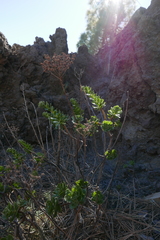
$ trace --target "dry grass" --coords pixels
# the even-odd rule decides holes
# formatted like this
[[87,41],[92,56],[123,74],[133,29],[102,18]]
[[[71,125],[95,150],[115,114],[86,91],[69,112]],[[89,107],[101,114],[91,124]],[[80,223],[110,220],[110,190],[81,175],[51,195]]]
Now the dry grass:
[[[92,202],[87,202],[87,207],[83,206],[79,206],[76,210],[71,210],[67,208],[53,220],[51,221],[47,218],[43,212],[38,212],[36,221],[39,226],[42,230],[46,240],[50,240],[53,239],[58,240],[62,239],[67,240],[132,240],[156,240],[160,239],[160,208],[156,203],[147,201],[142,199],[135,199],[134,201],[126,196],[120,195],[115,193],[110,195],[108,199],[99,210]],[[34,239],[43,239],[35,229],[32,230],[29,225],[21,225],[25,230],[23,235],[23,239],[33,240]],[[6,233],[4,232],[10,227],[5,225],[3,220],[0,225],[0,229],[2,233]]]

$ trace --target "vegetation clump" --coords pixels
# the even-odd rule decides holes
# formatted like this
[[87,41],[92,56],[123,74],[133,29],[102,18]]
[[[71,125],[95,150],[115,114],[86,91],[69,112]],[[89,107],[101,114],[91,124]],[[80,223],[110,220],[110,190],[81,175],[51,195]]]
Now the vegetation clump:
[[[67,115],[47,102],[41,101],[38,106],[44,109],[43,115],[48,121],[48,127],[50,131],[51,144],[46,140],[46,149],[44,143],[40,145],[38,149],[21,139],[17,140],[18,148],[8,148],[8,158],[5,165],[0,166],[0,184],[1,220],[6,228],[1,239],[5,240],[20,239],[40,239],[44,240],[51,239],[66,239],[70,240],[85,239],[119,239],[125,236],[124,228],[117,218],[114,219],[115,210],[109,210],[109,196],[111,185],[114,175],[111,177],[107,192],[100,188],[100,184],[103,178],[103,171],[108,160],[117,159],[118,153],[114,147],[116,143],[113,137],[115,130],[122,126],[120,120],[122,112],[121,107],[117,105],[112,107],[107,111],[105,101],[99,96],[88,86],[80,86],[89,107],[88,118],[86,118],[84,111],[81,107],[81,103],[75,98],[68,99],[68,103],[72,114]],[[66,54],[56,55],[51,59],[48,55],[42,65],[45,71],[49,72],[59,79],[64,94],[66,95],[65,89],[63,83],[63,77],[65,72],[73,62],[75,58],[71,58]],[[92,140],[96,157],[101,155],[101,158],[97,157],[94,161],[88,158],[87,144]],[[100,155],[96,149],[96,134],[102,135],[103,148],[104,152]],[[142,229],[147,227],[147,223],[138,222],[135,217],[127,220],[127,213],[122,218],[128,221],[128,224],[139,225]],[[111,221],[115,226],[110,227]],[[36,133],[34,128],[37,137],[40,132]]]
[[103,0],[98,1],[96,0],[89,0],[89,9],[86,14],[87,24],[85,32],[83,32],[80,36],[77,46],[78,47],[85,45],[87,46],[90,53],[92,54],[96,54],[99,50],[99,49],[104,47],[105,46],[111,46],[111,45],[115,39],[116,35],[124,28],[129,21],[135,10],[136,5],[136,1],[134,0],[111,0],[113,1],[107,0],[109,1]]

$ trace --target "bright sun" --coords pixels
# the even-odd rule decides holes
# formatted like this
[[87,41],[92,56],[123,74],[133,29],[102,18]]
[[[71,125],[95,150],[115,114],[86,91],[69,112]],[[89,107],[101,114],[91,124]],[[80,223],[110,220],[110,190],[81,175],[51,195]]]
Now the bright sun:
[[116,5],[117,5],[122,1],[120,0],[106,0],[106,4],[110,1],[114,3]]
[[111,0],[115,3],[118,3],[122,0]]

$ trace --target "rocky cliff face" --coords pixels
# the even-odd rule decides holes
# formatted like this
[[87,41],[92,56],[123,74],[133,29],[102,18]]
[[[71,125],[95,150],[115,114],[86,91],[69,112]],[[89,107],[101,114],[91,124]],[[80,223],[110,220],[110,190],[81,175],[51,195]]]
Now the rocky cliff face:
[[[122,159],[132,160],[142,162],[149,162],[154,166],[160,167],[160,84],[160,73],[159,69],[160,57],[160,35],[159,31],[160,21],[160,4],[159,0],[152,0],[151,6],[147,9],[141,8],[135,13],[130,21],[123,31],[119,34],[111,47],[103,47],[96,56],[91,56],[85,46],[80,47],[76,57],[75,63],[65,75],[65,81],[66,87],[72,97],[79,97],[79,83],[76,75],[83,70],[84,72],[81,80],[82,84],[87,84],[93,87],[97,93],[102,95],[107,102],[109,107],[118,104],[126,108],[128,98],[127,118],[118,143]],[[24,108],[24,101],[23,92],[25,96],[28,106],[28,111],[33,122],[36,126],[35,114],[34,110],[33,103],[39,116],[42,132],[45,136],[45,122],[41,118],[41,111],[37,108],[39,100],[45,100],[67,112],[66,100],[56,79],[43,71],[40,63],[44,61],[44,54],[52,55],[55,53],[59,54],[62,52],[68,53],[66,30],[58,28],[54,34],[50,36],[51,42],[46,42],[41,38],[36,37],[34,44],[23,47],[16,44],[9,46],[6,39],[2,33],[0,35],[0,126],[0,140],[6,144],[6,137],[10,136],[4,119],[4,115],[10,125],[20,135],[28,141],[35,142]]]
[[101,81],[102,87],[97,82],[92,85],[98,90],[99,88],[109,105],[119,104],[126,106],[125,102],[128,97],[128,105],[127,118],[122,133],[122,143],[125,143],[120,148],[125,150],[122,157],[137,161],[149,162],[158,167],[160,166],[159,158],[160,150],[160,80],[159,64],[160,60],[159,56],[160,46],[159,42],[160,34],[158,28],[160,21],[160,2],[157,0],[153,0],[150,7],[148,9],[140,8],[133,16],[129,23],[121,33],[117,37],[110,49],[107,48],[101,49],[97,57],[99,61],[102,61],[101,67],[107,70],[104,74],[106,83],[104,86],[104,81]]
[[[5,140],[8,135],[9,134],[7,128],[4,118],[4,115],[10,126],[11,126],[17,129],[19,134],[27,140],[33,142],[35,141],[34,137],[29,125],[26,114],[24,110],[25,105],[24,100],[24,94],[31,118],[35,123],[35,116],[33,104],[34,104],[36,111],[40,111],[37,107],[40,100],[44,100],[54,104],[56,107],[60,107],[62,110],[66,110],[65,103],[65,99],[62,94],[62,90],[56,78],[54,78],[48,74],[43,72],[41,64],[44,60],[44,54],[49,54],[51,57],[54,53],[59,54],[62,52],[68,53],[67,40],[67,35],[65,29],[57,28],[55,34],[50,36],[51,42],[45,42],[42,38],[36,37],[35,40],[34,45],[31,46],[29,45],[25,47],[15,44],[12,47],[8,45],[7,41],[3,34],[0,35],[0,97],[0,116],[1,134],[0,136],[2,141],[6,142]],[[41,123],[41,116],[40,118],[40,124],[43,125],[44,119]],[[76,86],[76,83],[73,87],[73,91]],[[70,78],[70,82],[72,81]]]

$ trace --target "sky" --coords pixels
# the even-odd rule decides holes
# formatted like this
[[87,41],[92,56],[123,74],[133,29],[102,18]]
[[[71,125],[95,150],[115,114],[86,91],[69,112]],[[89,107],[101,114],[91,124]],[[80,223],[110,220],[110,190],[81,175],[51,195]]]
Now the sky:
[[[50,41],[49,35],[53,35],[57,27],[65,28],[67,32],[68,38],[67,37],[68,42],[69,52],[76,52],[77,50],[76,45],[79,39],[81,33],[85,32],[86,24],[86,13],[89,8],[88,0],[0,0],[1,11],[0,18],[0,31],[4,34],[7,39],[9,44],[12,45],[16,43],[24,46],[33,44],[36,36],[41,37],[46,41]],[[150,4],[152,0],[136,0],[138,9],[141,6],[147,8]]]

